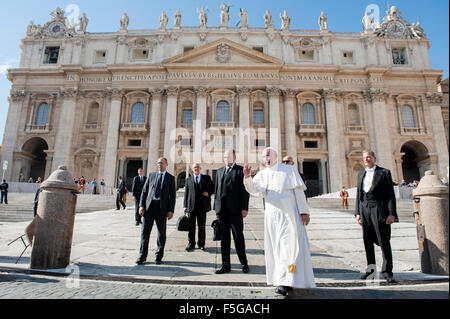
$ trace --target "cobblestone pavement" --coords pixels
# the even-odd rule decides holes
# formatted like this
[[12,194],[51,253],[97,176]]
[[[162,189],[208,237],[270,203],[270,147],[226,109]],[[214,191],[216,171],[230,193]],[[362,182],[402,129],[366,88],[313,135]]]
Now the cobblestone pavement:
[[[130,299],[269,299],[284,299],[284,297],[274,294],[274,287],[244,287],[173,285],[87,280],[75,281],[67,278],[9,273],[0,273],[0,299]],[[384,286],[376,288],[335,288],[331,289],[325,288],[296,290],[293,296],[288,296],[287,299],[449,299],[449,282],[417,285],[391,286]]]

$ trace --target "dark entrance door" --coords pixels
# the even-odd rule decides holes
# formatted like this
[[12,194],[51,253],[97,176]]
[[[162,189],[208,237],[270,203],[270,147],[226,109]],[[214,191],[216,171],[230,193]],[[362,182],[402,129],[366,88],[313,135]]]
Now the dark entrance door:
[[321,186],[319,176],[319,166],[317,161],[313,162],[303,162],[303,174],[305,182],[307,189],[305,193],[307,198],[308,197],[313,197],[317,196],[321,194]]
[[143,161],[141,160],[129,160],[127,164],[126,172],[126,176],[124,178],[128,191],[131,192],[132,190],[132,186],[133,178],[138,175],[138,170],[139,168],[143,168]]

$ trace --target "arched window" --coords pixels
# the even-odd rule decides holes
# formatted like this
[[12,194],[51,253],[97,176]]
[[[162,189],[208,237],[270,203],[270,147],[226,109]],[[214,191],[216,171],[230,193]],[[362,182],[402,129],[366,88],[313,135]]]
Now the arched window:
[[216,121],[219,122],[230,122],[230,106],[229,102],[222,100],[218,102],[216,108]]
[[95,102],[90,105],[88,110],[87,123],[90,124],[97,124],[98,122],[98,116],[99,108],[99,104]]
[[349,125],[356,126],[360,126],[360,118],[358,106],[355,104],[350,104],[348,107],[348,113]]
[[256,124],[264,124],[264,110],[262,109],[254,109],[253,112],[253,123]]
[[135,104],[134,104],[132,108],[131,121],[131,123],[145,123],[145,107],[143,103],[139,102]]
[[415,128],[416,126],[414,116],[414,112],[412,107],[408,105],[404,105],[403,107],[402,105],[402,112],[403,126],[406,128]]
[[36,116],[35,124],[38,125],[45,125],[47,124],[48,114],[48,109],[49,107],[47,103],[42,103],[39,107]]
[[304,103],[302,107],[302,124],[316,124],[315,114],[314,107],[311,103]]

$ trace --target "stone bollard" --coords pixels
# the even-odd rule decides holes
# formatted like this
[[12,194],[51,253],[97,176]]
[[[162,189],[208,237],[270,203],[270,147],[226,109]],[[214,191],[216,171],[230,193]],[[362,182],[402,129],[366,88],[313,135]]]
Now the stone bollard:
[[41,184],[42,191],[40,195],[37,213],[33,247],[31,255],[31,262],[30,267],[36,269],[53,269],[64,268],[70,264],[70,260],[77,196],[77,187],[73,181],[73,177],[65,166],[59,166],[57,170],[52,173],[48,179]]
[[419,186],[413,191],[417,228],[417,236],[419,243],[419,251],[421,262],[421,268],[423,273],[439,275],[448,275],[449,273],[449,211],[449,191],[447,186],[443,185],[438,177],[431,171],[427,171],[424,176],[420,181]]

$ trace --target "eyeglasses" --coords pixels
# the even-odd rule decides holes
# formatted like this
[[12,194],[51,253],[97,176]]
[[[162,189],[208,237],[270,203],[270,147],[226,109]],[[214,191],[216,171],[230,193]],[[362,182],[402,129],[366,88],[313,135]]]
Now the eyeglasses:
[[284,164],[288,164],[292,161],[288,160],[285,160],[281,162]]

